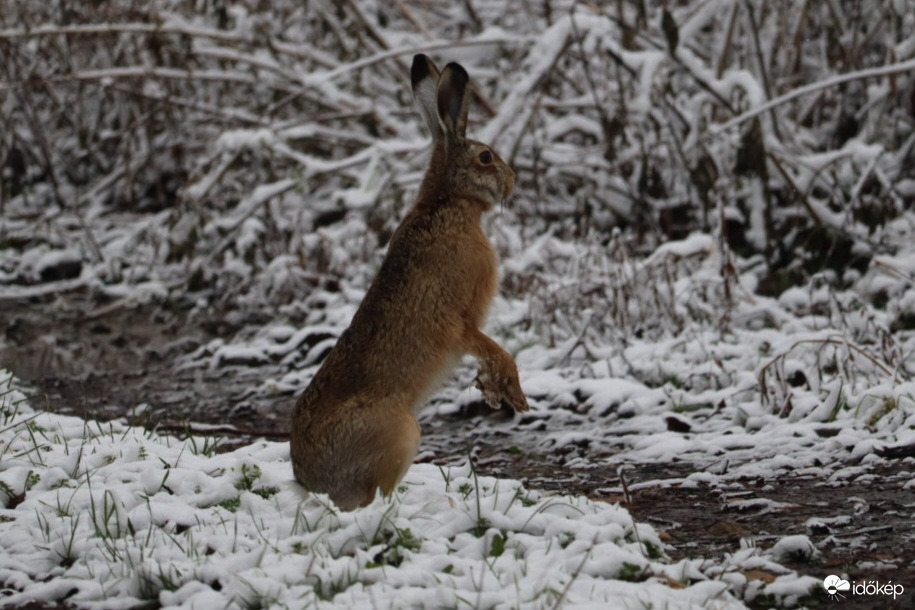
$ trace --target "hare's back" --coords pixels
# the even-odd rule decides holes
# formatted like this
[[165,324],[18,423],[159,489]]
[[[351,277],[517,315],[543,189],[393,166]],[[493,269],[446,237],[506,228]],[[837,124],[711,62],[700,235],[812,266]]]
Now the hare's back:
[[335,356],[348,360],[347,366],[382,382],[392,377],[437,375],[440,369],[461,355],[462,337],[468,325],[479,325],[496,285],[496,262],[491,248],[482,233],[475,239],[466,233],[430,232],[419,222],[416,227],[402,226],[390,243],[387,256],[348,329],[340,339]]
[[421,217],[407,220],[392,239],[386,258],[371,290],[378,295],[370,295],[387,303],[409,315],[402,317],[404,323],[423,327],[427,325],[436,326],[447,320],[477,318],[474,310],[479,309],[481,299],[485,308],[497,288],[497,259],[490,243],[477,222],[472,224],[448,224],[447,219]]

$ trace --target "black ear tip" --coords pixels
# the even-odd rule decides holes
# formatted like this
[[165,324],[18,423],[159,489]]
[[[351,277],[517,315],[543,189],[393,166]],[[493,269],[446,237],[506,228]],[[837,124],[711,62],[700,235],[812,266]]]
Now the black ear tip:
[[430,71],[429,67],[430,63],[428,56],[421,54],[416,54],[413,59],[411,70],[411,83],[414,85],[421,81],[429,75]]
[[466,70],[459,64],[455,62],[452,62],[446,65],[446,70],[450,70],[453,79],[456,84],[465,85],[469,80],[469,76]]

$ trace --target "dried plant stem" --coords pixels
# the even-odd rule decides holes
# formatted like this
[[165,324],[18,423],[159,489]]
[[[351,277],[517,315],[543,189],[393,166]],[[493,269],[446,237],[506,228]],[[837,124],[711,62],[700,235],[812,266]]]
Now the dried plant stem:
[[915,70],[915,58],[907,61],[842,74],[800,87],[740,114],[721,125],[717,126],[710,132],[709,137],[715,137],[765,112],[803,96],[854,81],[891,75]]
[[[749,29],[752,35],[754,46],[754,50],[760,76],[767,99],[772,99],[773,95],[769,81],[768,70],[762,52],[759,35],[759,29],[754,12],[749,0],[745,0],[744,4],[749,22]],[[773,109],[770,109],[770,116],[773,132],[780,141],[783,138],[780,132],[777,115]]]

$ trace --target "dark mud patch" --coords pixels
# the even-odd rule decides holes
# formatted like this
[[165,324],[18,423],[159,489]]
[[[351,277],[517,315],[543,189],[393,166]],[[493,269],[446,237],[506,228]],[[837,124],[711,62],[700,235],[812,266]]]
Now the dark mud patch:
[[262,396],[257,389],[266,377],[282,372],[276,366],[221,366],[217,368],[183,366],[182,359],[213,340],[230,338],[258,314],[235,310],[201,313],[189,303],[134,304],[100,298],[79,290],[66,295],[35,298],[23,301],[0,298],[0,333],[0,364],[34,389],[33,403],[37,408],[89,418],[131,417],[131,422],[170,431],[182,431],[190,422],[219,426],[236,435],[270,436],[283,435],[294,396]]
[[[650,523],[663,534],[671,559],[690,557],[718,558],[751,545],[768,548],[785,535],[804,534],[818,547],[818,557],[786,559],[781,564],[818,579],[834,573],[857,582],[879,581],[903,585],[906,593],[895,600],[884,595],[852,596],[834,602],[822,591],[807,600],[811,606],[881,610],[912,608],[915,595],[915,488],[905,486],[913,477],[915,458],[903,457],[849,469],[850,475],[827,481],[790,474],[701,485],[685,480],[696,468],[685,464],[629,464],[620,472],[617,457],[584,447],[565,455],[536,448],[535,436],[515,430],[511,414],[471,408],[450,416],[423,418],[422,462],[455,463],[472,457],[480,474],[522,479],[529,488],[564,494],[582,494],[599,501],[622,503],[638,521]],[[215,368],[181,366],[186,356],[214,339],[227,339],[253,319],[238,310],[201,313],[189,303],[133,304],[102,299],[82,291],[21,300],[0,297],[0,367],[9,369],[31,387],[33,405],[41,409],[91,418],[128,418],[132,423],[177,433],[196,428],[220,436],[226,450],[259,437],[286,439],[294,394],[266,395],[259,388],[265,378],[284,374],[280,364],[226,365]],[[747,577],[763,580],[777,576],[761,572]],[[769,607],[767,600],[759,598],[754,607]]]
[[[905,486],[915,476],[915,465],[911,458],[860,470],[854,475],[835,482],[788,474],[704,485],[684,481],[695,470],[687,465],[665,464],[631,464],[624,466],[621,478],[619,465],[590,465],[586,468],[564,467],[547,458],[533,459],[529,456],[503,457],[494,454],[477,462],[480,474],[516,477],[529,488],[586,495],[595,500],[622,504],[636,520],[654,525],[668,545],[667,554],[674,560],[691,557],[718,558],[750,546],[768,549],[785,536],[800,534],[808,536],[819,552],[815,557],[783,558],[779,563],[800,573],[820,579],[835,574],[857,583],[879,582],[903,585],[905,593],[894,600],[886,595],[852,596],[836,601],[829,598],[824,589],[808,600],[810,606],[880,610],[912,609],[915,585],[915,489]],[[766,581],[778,576],[762,571],[745,576]],[[768,600],[760,600],[750,607],[769,608]]]

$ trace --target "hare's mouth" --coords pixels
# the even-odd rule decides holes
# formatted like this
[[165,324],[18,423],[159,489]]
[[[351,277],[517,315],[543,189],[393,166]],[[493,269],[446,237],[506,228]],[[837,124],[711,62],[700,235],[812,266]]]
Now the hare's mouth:
[[500,205],[500,211],[506,208],[514,208],[514,202],[517,198],[517,195],[510,193],[501,200]]

